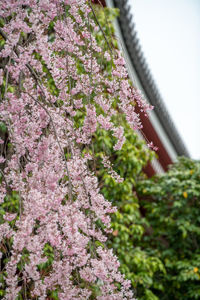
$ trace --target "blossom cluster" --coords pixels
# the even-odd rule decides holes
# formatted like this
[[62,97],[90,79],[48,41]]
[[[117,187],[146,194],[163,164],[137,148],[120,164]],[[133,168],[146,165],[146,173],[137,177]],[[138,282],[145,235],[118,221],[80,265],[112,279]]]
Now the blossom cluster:
[[[116,49],[111,53],[100,48],[95,38],[95,32],[101,30],[92,17],[95,13],[90,3],[84,0],[16,0],[8,1],[0,0],[2,18],[4,25],[0,32],[5,41],[4,46],[0,53],[0,60],[6,62],[0,73],[0,83],[3,93],[0,109],[0,120],[7,128],[10,150],[2,153],[0,159],[1,175],[0,200],[3,205],[7,195],[13,191],[18,193],[19,209],[14,212],[7,211],[0,225],[0,236],[2,256],[8,257],[3,264],[3,269],[6,288],[5,299],[14,300],[19,294],[24,299],[46,299],[52,291],[56,291],[60,300],[82,299],[115,300],[134,298],[130,284],[118,270],[119,263],[112,251],[105,247],[106,233],[110,232],[110,214],[117,210],[103,196],[100,192],[96,175],[90,168],[90,161],[95,158],[86,151],[93,142],[93,137],[98,128],[109,131],[118,140],[113,150],[120,150],[125,141],[123,128],[116,125],[113,120],[115,115],[120,111],[125,114],[127,120],[132,128],[141,128],[141,123],[138,115],[135,111],[135,101],[145,113],[152,108],[144,102],[140,93],[129,85],[124,59]],[[113,64],[111,76],[102,68],[101,58]],[[48,256],[44,254],[47,246],[52,250],[53,260],[46,268],[42,268],[48,261]],[[121,181],[106,158],[104,165],[117,180]],[[0,143],[6,146],[7,141],[1,139]]]

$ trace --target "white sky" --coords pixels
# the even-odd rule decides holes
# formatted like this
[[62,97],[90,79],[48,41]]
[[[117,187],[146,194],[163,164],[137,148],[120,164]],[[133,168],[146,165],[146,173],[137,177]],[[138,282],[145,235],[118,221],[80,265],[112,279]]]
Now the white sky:
[[200,64],[200,0],[128,0],[132,7],[133,18],[141,45],[148,64],[160,92],[171,116],[192,158],[200,159]]

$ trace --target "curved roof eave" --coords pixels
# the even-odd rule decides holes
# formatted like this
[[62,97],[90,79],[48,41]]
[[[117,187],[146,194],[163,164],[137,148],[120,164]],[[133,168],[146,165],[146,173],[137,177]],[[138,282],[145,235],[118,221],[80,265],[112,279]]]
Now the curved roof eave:
[[170,116],[162,98],[155,83],[145,59],[143,54],[134,24],[132,20],[132,15],[130,12],[130,7],[128,4],[128,0],[113,0],[114,6],[120,9],[120,16],[118,17],[118,21],[122,34],[127,51],[130,57],[131,62],[137,74],[143,88],[147,96],[150,103],[154,106],[154,110],[159,120],[171,142],[178,155],[183,155],[189,157],[189,153],[180,136]]

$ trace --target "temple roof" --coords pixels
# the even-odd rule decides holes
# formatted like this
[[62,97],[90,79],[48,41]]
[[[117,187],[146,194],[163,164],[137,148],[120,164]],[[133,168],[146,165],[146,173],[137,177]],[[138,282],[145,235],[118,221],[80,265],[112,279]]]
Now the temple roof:
[[175,150],[178,156],[184,155],[185,156],[190,156],[188,151],[183,141],[178,132],[161,96],[154,80],[151,73],[141,48],[140,42],[137,36],[137,33],[130,7],[128,4],[128,0],[112,0],[115,7],[120,9],[120,14],[118,18],[118,21],[121,32],[131,63],[136,71],[138,77],[147,97],[149,102],[154,106],[154,110],[159,120]]

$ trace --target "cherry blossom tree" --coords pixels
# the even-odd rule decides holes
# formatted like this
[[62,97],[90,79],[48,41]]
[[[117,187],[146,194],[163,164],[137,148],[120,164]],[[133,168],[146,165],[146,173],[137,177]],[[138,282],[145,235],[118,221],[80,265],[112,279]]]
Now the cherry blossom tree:
[[[92,299],[107,300],[134,299],[130,284],[118,270],[119,263],[112,250],[107,249],[105,245],[107,233],[111,232],[110,223],[110,214],[117,210],[101,195],[95,169],[94,134],[99,129],[108,131],[116,141],[113,151],[121,149],[125,140],[123,127],[118,125],[116,116],[123,113],[132,129],[142,128],[139,116],[135,111],[135,102],[145,114],[153,108],[145,103],[140,92],[129,84],[125,63],[119,51],[111,46],[97,19],[94,8],[90,2],[85,0],[0,0],[1,12],[1,45],[0,60],[2,68],[0,72],[1,98],[0,109],[1,139],[0,171],[1,175],[0,199],[2,208],[0,223],[1,271],[1,284],[5,287],[4,299]],[[113,169],[106,154],[102,159],[102,164],[119,184],[123,180]],[[106,47],[101,47],[95,37],[95,32],[101,32]],[[12,199],[15,199],[15,205],[10,205]]]

